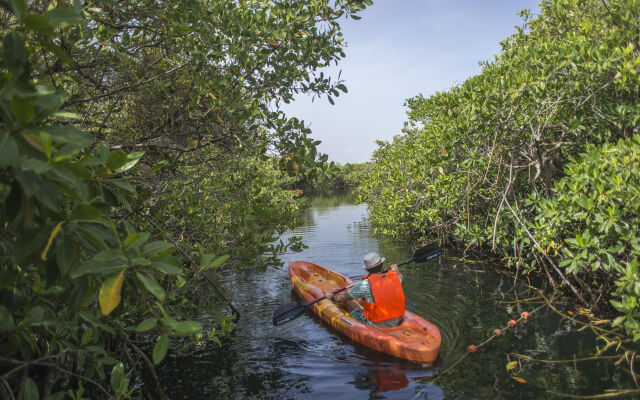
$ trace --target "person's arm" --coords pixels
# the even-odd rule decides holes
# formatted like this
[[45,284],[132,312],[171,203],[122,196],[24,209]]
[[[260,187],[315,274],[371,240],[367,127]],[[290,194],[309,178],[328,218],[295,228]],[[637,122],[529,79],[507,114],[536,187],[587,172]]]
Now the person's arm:
[[336,294],[333,290],[325,292],[325,296],[330,300],[338,303],[341,302],[346,302],[350,300],[358,298],[363,296],[359,296],[363,282],[363,280],[354,284],[349,290],[341,292]]
[[404,283],[404,278],[403,274],[399,271],[399,268],[397,264],[394,264],[390,265],[389,269],[397,273],[399,277],[402,284]]
[[352,299],[352,297],[346,292],[335,293],[334,291],[327,291],[325,294],[326,298],[336,303],[342,303]]

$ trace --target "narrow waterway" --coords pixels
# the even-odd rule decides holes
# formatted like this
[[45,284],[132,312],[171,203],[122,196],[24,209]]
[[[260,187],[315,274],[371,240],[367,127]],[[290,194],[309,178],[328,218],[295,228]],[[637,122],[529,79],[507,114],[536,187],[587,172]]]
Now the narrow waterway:
[[[632,385],[626,374],[601,361],[573,363],[541,363],[523,362],[511,371],[507,371],[508,353],[517,353],[538,359],[570,360],[590,355],[594,352],[595,342],[591,332],[576,333],[576,328],[547,309],[535,313],[530,320],[484,347],[438,380],[430,382],[428,378],[445,370],[465,354],[468,344],[477,344],[489,337],[494,328],[505,326],[508,319],[517,319],[521,311],[530,310],[537,306],[525,302],[530,295],[523,286],[514,288],[511,279],[485,271],[481,263],[464,263],[454,254],[447,252],[439,258],[423,264],[410,264],[402,268],[406,281],[404,287],[408,309],[434,323],[441,330],[442,344],[439,358],[432,367],[401,360],[374,352],[341,336],[310,313],[279,327],[272,326],[271,317],[274,309],[291,301],[292,292],[288,274],[288,263],[295,260],[306,260],[328,267],[355,280],[363,275],[362,256],[369,251],[377,251],[390,262],[399,262],[412,255],[409,245],[373,236],[370,228],[365,205],[356,205],[350,193],[314,196],[300,226],[285,236],[300,236],[308,247],[304,251],[282,255],[285,266],[259,271],[248,269],[226,276],[224,281],[242,315],[239,325],[230,342],[220,350],[215,344],[188,356],[170,355],[158,370],[169,397],[177,399],[302,399],[311,398],[334,399],[441,399],[445,398],[522,399],[558,398],[551,391],[584,395],[600,393],[607,389]],[[515,381],[513,374],[527,382]]]

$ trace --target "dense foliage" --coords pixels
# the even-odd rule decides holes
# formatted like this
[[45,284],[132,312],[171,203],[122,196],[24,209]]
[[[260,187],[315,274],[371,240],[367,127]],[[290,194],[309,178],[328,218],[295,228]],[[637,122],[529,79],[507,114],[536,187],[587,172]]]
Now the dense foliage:
[[[351,188],[359,186],[363,182],[371,167],[371,163],[353,163],[339,164],[331,162],[319,173],[313,183],[315,188],[332,188],[336,189],[343,188]],[[298,182],[297,186],[301,186]]]
[[524,23],[514,35],[502,42],[502,52],[491,62],[483,63],[482,73],[445,92],[408,99],[409,127],[390,143],[382,143],[374,155],[374,170],[362,187],[361,197],[369,204],[372,219],[380,232],[419,242],[435,238],[452,239],[469,249],[487,249],[499,254],[516,275],[538,271],[554,285],[561,284],[584,305],[602,310],[613,306],[618,313],[613,325],[623,324],[627,333],[640,340],[638,248],[638,137],[640,74],[640,0],[543,0],[540,14],[534,18],[523,10]]
[[162,396],[152,365],[161,362],[172,345],[203,345],[232,331],[236,310],[214,281],[218,268],[261,253],[282,251],[288,244],[270,245],[275,236],[292,223],[299,204],[294,193],[284,189],[283,171],[312,180],[327,157],[319,155],[302,121],[285,116],[278,107],[298,93],[335,96],[347,88],[316,70],[343,57],[338,19],[361,11],[370,1],[245,1],[205,0],[169,1],[141,0],[121,2],[116,0],[50,1],[2,0],[0,4],[0,264],[0,398],[125,398],[141,387],[129,385],[146,373],[145,394],[155,398]]

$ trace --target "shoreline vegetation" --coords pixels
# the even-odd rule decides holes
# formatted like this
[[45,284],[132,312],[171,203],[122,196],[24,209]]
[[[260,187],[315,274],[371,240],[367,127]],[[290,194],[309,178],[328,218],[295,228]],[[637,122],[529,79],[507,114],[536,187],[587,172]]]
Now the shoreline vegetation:
[[640,339],[640,274],[637,269],[640,252],[640,99],[640,2],[621,0],[542,0],[539,16],[522,11],[523,24],[514,35],[502,41],[502,51],[490,62],[482,63],[482,73],[449,90],[426,97],[420,95],[407,100],[409,122],[405,130],[389,142],[381,142],[373,157],[372,171],[359,188],[360,199],[368,205],[376,232],[419,244],[436,239],[460,248],[464,254],[487,254],[498,259],[517,280],[532,276],[546,280],[548,290],[559,291],[573,299],[576,307],[608,319],[599,321],[596,334],[602,344],[599,353],[616,348],[636,383],[634,364]]
[[284,114],[279,107],[303,92],[331,102],[348,88],[319,70],[344,58],[340,19],[354,18],[372,2],[367,0],[260,2],[208,0],[169,1],[59,0],[52,1],[0,0],[0,316],[0,399],[166,398],[154,368],[172,351],[218,344],[233,331],[240,314],[215,279],[225,269],[253,265],[260,254],[264,265],[277,263],[277,254],[301,244],[276,242],[277,238],[294,224],[302,203],[298,192],[285,187],[292,177],[301,183],[317,180],[326,167],[327,156],[319,153],[304,122]]

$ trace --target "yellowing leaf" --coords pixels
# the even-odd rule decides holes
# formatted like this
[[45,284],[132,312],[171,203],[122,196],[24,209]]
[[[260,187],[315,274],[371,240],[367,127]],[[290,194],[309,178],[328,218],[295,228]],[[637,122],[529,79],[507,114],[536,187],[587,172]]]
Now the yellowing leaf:
[[218,122],[222,123],[224,122],[220,115],[218,114],[216,114],[216,118]]
[[49,249],[54,239],[59,232],[60,232],[65,221],[61,221],[55,226],[51,232],[47,243],[42,253],[41,254],[41,258],[42,262],[47,260],[46,256]]
[[213,100],[217,100],[217,97],[210,92],[208,94]]
[[518,365],[518,361],[507,362],[506,367],[507,371],[513,370]]
[[512,376],[512,380],[513,379],[518,382],[523,384],[526,383],[526,380],[520,377],[516,376]]
[[271,44],[269,45],[277,46],[278,44],[279,43],[275,40],[271,39],[266,39],[267,43]]
[[99,302],[100,308],[103,314],[106,315],[110,314],[119,304],[121,300],[121,291],[124,278],[124,269],[118,275],[110,277],[103,283],[99,293]]

